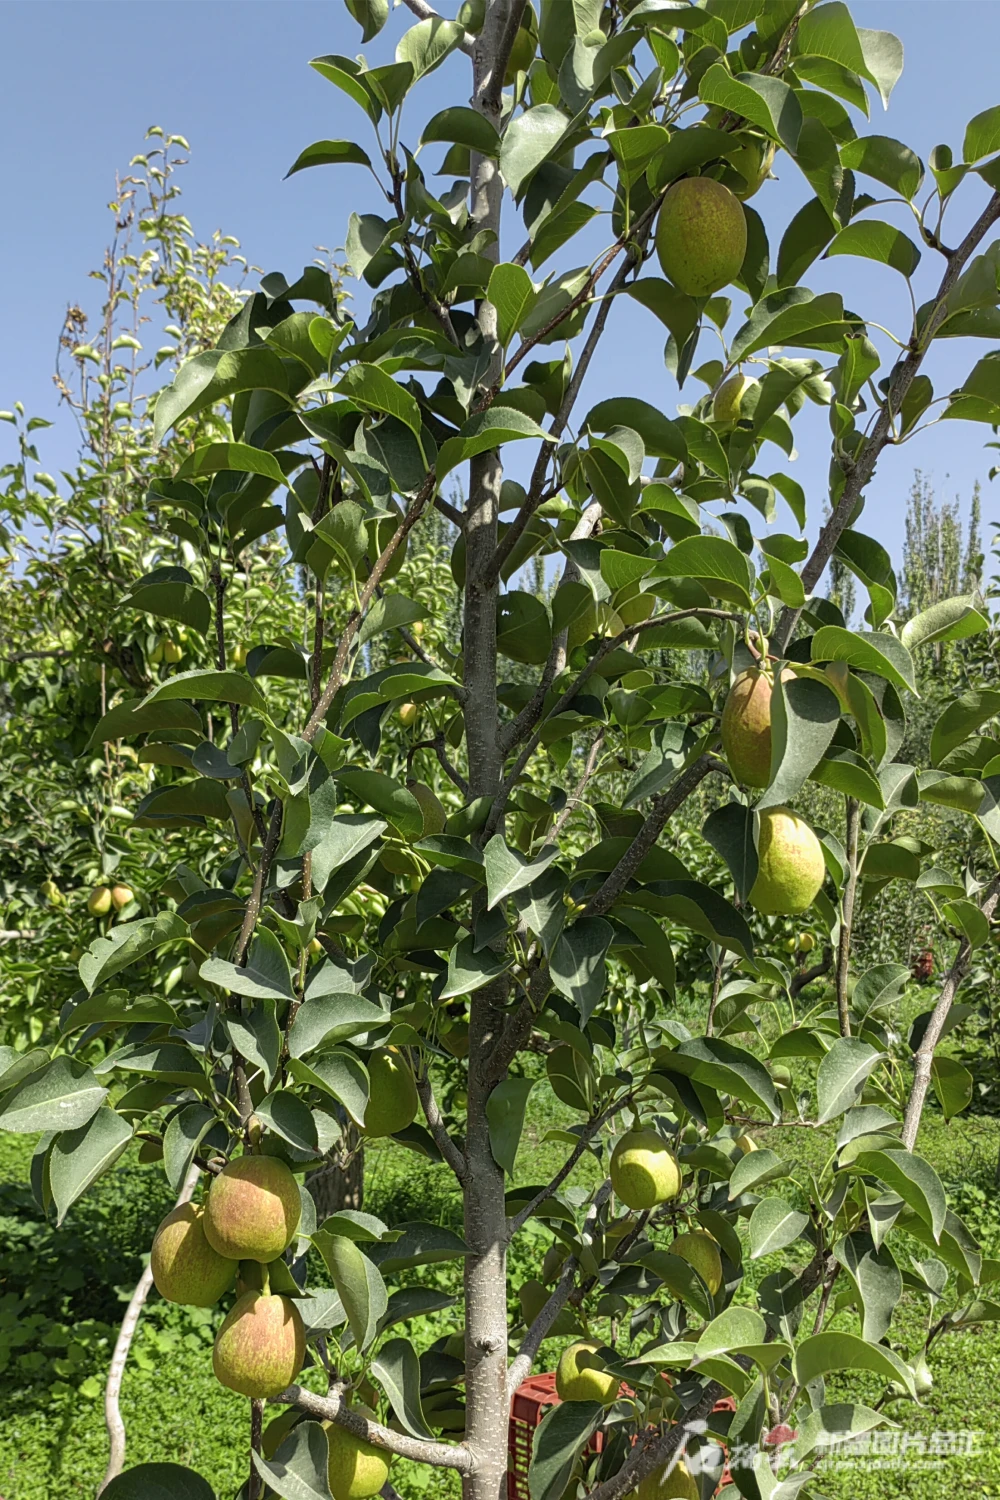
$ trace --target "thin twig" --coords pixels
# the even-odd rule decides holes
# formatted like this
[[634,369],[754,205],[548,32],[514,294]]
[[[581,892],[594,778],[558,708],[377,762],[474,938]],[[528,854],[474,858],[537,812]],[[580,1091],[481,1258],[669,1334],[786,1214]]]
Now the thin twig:
[[471,1473],[473,1464],[472,1453],[463,1443],[455,1445],[418,1439],[390,1429],[375,1421],[367,1419],[356,1410],[346,1405],[342,1389],[335,1389],[326,1398],[293,1384],[272,1400],[277,1404],[295,1405],[309,1416],[322,1421],[332,1421],[345,1428],[356,1437],[392,1454],[434,1467],[454,1469],[463,1474]]

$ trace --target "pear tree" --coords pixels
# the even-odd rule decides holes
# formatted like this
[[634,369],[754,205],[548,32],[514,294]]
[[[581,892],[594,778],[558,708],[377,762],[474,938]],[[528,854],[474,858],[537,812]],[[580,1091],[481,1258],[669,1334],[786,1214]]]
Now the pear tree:
[[[346,251],[371,307],[349,318],[313,274],[266,277],[209,351],[192,354],[155,403],[157,436],[209,410],[219,425],[149,497],[190,550],[132,586],[148,613],[197,610],[215,657],[111,703],[93,741],[158,746],[156,784],[133,808],[136,824],[174,842],[211,823],[229,845],[206,879],[184,870],[158,912],[114,920],[79,960],[79,989],[60,1017],[63,1045],[3,1064],[0,1129],[40,1132],[35,1175],[60,1215],[141,1132],[181,1199],[152,1248],[163,1295],[221,1302],[215,1374],[248,1398],[246,1495],[351,1499],[407,1488],[415,1465],[455,1471],[467,1500],[505,1495],[510,1398],[541,1359],[558,1367],[564,1397],[537,1427],[528,1482],[532,1499],[710,1496],[730,1453],[733,1495],[813,1494],[824,1447],[887,1421],[884,1407],[829,1399],[827,1377],[856,1371],[916,1401],[925,1351],[905,1346],[895,1318],[904,1287],[936,1308],[947,1277],[954,1323],[992,1316],[982,1252],[917,1144],[929,1089],[954,1114],[969,1075],[937,1051],[976,949],[990,937],[1000,886],[988,873],[1000,826],[996,694],[955,699],[937,721],[927,766],[899,760],[920,652],[988,628],[978,594],[949,599],[899,625],[891,561],[863,518],[880,457],[934,420],[999,425],[1000,105],[923,163],[906,144],[868,128],[871,99],[887,104],[903,62],[896,37],[858,26],[841,0],[709,0],[701,7],[645,0],[467,0],[453,19],[416,0],[407,31],[383,0],[349,0],[341,18],[374,57],[317,56],[311,67],[357,108],[358,138],[308,144],[291,169],[370,168],[384,196],[382,212],[350,215]],[[436,1160],[462,1196],[463,1233],[427,1222],[388,1223],[359,1208],[320,1215],[305,1176],[344,1134]],[[894,878],[919,886],[953,948],[938,999],[900,1048],[896,1020],[909,973],[900,962],[850,972],[855,915]],[[246,539],[275,536],[308,610],[299,638],[233,640],[225,608]],[[650,401],[599,388],[601,338],[627,300],[640,305],[688,402],[672,417]],[[906,280],[913,318],[886,343],[871,312],[805,281],[820,255],[865,257]],[[837,957],[833,995],[798,1007],[774,918],[807,912]],[[562,1165],[543,1181],[513,1175],[525,1114],[542,1071],[567,1112]],[[398,583],[406,551],[440,517],[451,527],[454,598],[443,612]],[[830,419],[828,515],[819,529],[789,465],[799,416],[815,405]],[[950,870],[899,824],[926,801],[970,818],[970,864]],[[677,1018],[677,949],[698,943],[717,976],[710,1014],[695,1035]],[[120,1451],[104,1494],[126,1500],[157,1482],[208,1500],[208,1484],[178,1463],[121,1469]],[[507,1252],[528,1232],[546,1244],[539,1300],[510,1295]],[[771,170],[802,174],[809,197],[779,234],[765,217]],[[820,591],[831,559],[854,573],[869,597],[859,630]],[[690,870],[671,835],[697,795],[710,808],[699,835],[715,863]],[[188,955],[196,969],[166,1002],[144,979],[163,951]],[[971,340],[961,385],[935,393],[935,354],[941,339]],[[828,1132],[826,1165],[808,1173],[790,1145],[797,1130]],[[831,827],[812,827],[804,811],[811,787],[830,793]],[[437,1342],[417,1348],[412,1319],[448,1310]],[[454,1299],[412,1273],[450,1265]],[[780,1262],[748,1295],[750,1263],[767,1255]],[[323,1258],[331,1286],[305,1280],[307,1251]],[[798,1440],[775,1455],[767,1435],[791,1423]],[[445,148],[442,187],[419,147]],[[471,86],[441,98],[464,57]]]

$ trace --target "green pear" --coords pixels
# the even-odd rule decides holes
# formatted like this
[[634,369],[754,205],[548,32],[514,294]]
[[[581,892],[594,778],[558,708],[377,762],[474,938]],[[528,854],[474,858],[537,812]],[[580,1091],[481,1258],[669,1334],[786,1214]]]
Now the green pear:
[[117,911],[121,911],[135,899],[133,888],[125,884],[115,884],[111,890],[111,899]]
[[[751,668],[736,677],[726,698],[721,721],[722,748],[733,776],[743,786],[762,788],[767,787],[770,777],[771,749],[771,704],[773,676],[756,668]],[[782,672],[782,680],[787,681],[796,674],[787,669]]]
[[[379,1493],[388,1480],[392,1455],[357,1436],[338,1423],[324,1422],[329,1448],[328,1483],[335,1500],[364,1500]],[[374,1419],[374,1412],[360,1404],[353,1410],[369,1419]]]
[[606,1372],[597,1353],[598,1345],[588,1342],[578,1342],[570,1345],[564,1350],[559,1360],[556,1373],[556,1391],[562,1401],[596,1401],[603,1405],[610,1405],[617,1397],[620,1385],[619,1378]]
[[63,904],[65,898],[55,882],[51,877],[47,877],[41,884],[39,888],[40,892],[50,906],[58,906]]
[[731,172],[726,174],[728,184],[738,199],[744,202],[753,197],[770,174],[775,154],[775,143],[756,138],[749,138],[729,154],[728,161],[739,175],[739,182]]
[[786,806],[764,808],[759,815],[758,852],[758,874],[749,895],[749,902],[760,914],[794,915],[807,910],[812,904],[825,879],[825,863],[820,842],[807,823]]
[[205,1208],[204,1228],[209,1244],[220,1254],[235,1260],[252,1260],[267,1264],[281,1255],[295,1234],[301,1214],[301,1199],[298,1183],[288,1166],[277,1157],[247,1154],[230,1162],[212,1182]]
[[637,1500],[700,1500],[700,1492],[697,1482],[683,1460],[678,1460],[671,1470],[666,1466],[655,1471],[640,1482],[636,1490]]
[[418,1101],[413,1075],[407,1063],[396,1048],[386,1047],[373,1050],[368,1059],[370,1092],[362,1127],[365,1136],[378,1138],[395,1134],[412,1124],[416,1116]]
[[675,1158],[661,1138],[653,1129],[631,1131],[618,1141],[611,1155],[610,1176],[613,1189],[620,1200],[630,1208],[639,1211],[650,1209],[677,1196],[681,1187],[681,1171]]
[[216,1377],[226,1387],[250,1398],[264,1400],[278,1395],[297,1378],[305,1359],[305,1329],[297,1308],[289,1297],[249,1291],[240,1296],[223,1322],[216,1337],[213,1353],[213,1366]]
[[90,893],[87,900],[87,910],[93,917],[103,917],[109,913],[112,905],[112,892],[107,886],[96,886]]
[[704,1231],[697,1230],[680,1234],[669,1246],[669,1251],[685,1260],[699,1275],[714,1298],[722,1283],[723,1271],[719,1247],[714,1237]]
[[738,371],[719,387],[713,402],[713,417],[716,422],[734,423],[740,419],[744,399],[749,391],[759,387],[759,382]]
[[175,1208],[161,1223],[154,1238],[150,1259],[150,1266],[155,1286],[164,1299],[179,1304],[203,1307],[213,1306],[234,1281],[238,1264],[236,1260],[222,1256],[209,1243],[204,1232],[204,1215],[202,1206],[186,1203]]
[[776,1086],[784,1088],[790,1088],[792,1084],[792,1076],[790,1070],[786,1067],[782,1065],[773,1065],[771,1068],[772,1079]]
[[695,297],[706,297],[732,282],[739,273],[746,253],[747,237],[746,220],[742,206],[733,193],[721,183],[706,177],[687,177],[674,183],[663,200],[656,228],[656,249],[662,271],[680,291]]

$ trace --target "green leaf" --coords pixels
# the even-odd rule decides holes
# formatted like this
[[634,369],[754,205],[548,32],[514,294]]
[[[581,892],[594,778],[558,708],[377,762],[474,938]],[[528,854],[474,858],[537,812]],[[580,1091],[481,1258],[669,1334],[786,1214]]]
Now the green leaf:
[[385,1343],[372,1363],[371,1372],[382,1386],[400,1423],[415,1438],[432,1439],[433,1435],[427,1426],[421,1403],[421,1379],[420,1364],[415,1349],[408,1339],[394,1338]]
[[362,41],[365,45],[382,30],[388,18],[389,10],[389,0],[345,0],[346,8],[362,28]]
[[750,1258],[755,1259],[782,1250],[798,1239],[809,1224],[809,1217],[791,1207],[785,1200],[776,1197],[762,1199],[754,1208],[749,1221],[748,1228],[751,1251]]
[[335,388],[336,392],[346,397],[362,410],[391,415],[404,424],[419,440],[422,422],[419,404],[414,396],[400,385],[381,367],[371,364],[356,364],[347,371]]
[[339,1102],[358,1125],[362,1125],[370,1094],[370,1082],[367,1070],[355,1053],[343,1048],[311,1055],[308,1063],[293,1057],[289,1063],[289,1073],[299,1082],[327,1093]]
[[199,972],[204,982],[218,984],[233,993],[256,999],[277,1001],[294,999],[291,971],[286,954],[278,938],[268,928],[259,928],[252,945],[245,965],[239,967],[225,960],[210,958],[203,963]]
[[802,112],[798,100],[790,87],[777,78],[755,73],[741,73],[734,78],[721,63],[714,63],[705,71],[698,88],[699,96],[703,101],[743,117],[794,152],[802,125]]
[[613,936],[613,927],[601,917],[581,917],[561,932],[553,948],[550,960],[550,976],[554,988],[577,1006],[580,1013],[581,1025],[585,1025],[603,996],[607,981],[605,957]]
[[962,932],[972,948],[982,947],[989,939],[990,931],[989,922],[979,908],[973,902],[964,900],[952,900],[942,904],[942,916]]
[[268,390],[287,397],[288,377],[281,359],[264,345],[238,350],[214,349],[192,357],[181,367],[174,381],[157,395],[154,416],[154,440],[159,445],[171,426],[241,391]]
[[335,772],[336,780],[355,796],[388,819],[405,839],[419,839],[423,829],[423,812],[415,797],[406,787],[380,772],[356,768],[348,768]]
[[169,1121],[163,1139],[163,1162],[165,1174],[172,1190],[178,1193],[190,1167],[199,1144],[218,1119],[215,1112],[203,1103],[194,1103],[183,1106]]
[[61,1225],[69,1208],[103,1172],[117,1160],[132,1139],[132,1129],[113,1109],[101,1106],[86,1124],[74,1129],[60,1131],[54,1142],[49,1160],[49,1177],[52,1196],[57,1212],[57,1226]]
[[488,1098],[486,1109],[491,1152],[495,1161],[509,1176],[513,1178],[517,1151],[523,1128],[526,1106],[534,1080],[510,1075],[494,1087]]
[[305,1421],[297,1424],[281,1442],[270,1461],[266,1461],[256,1452],[252,1453],[252,1459],[257,1471],[267,1482],[269,1491],[285,1500],[332,1500],[328,1482],[329,1464],[329,1448],[326,1430],[317,1422]]
[[916,1398],[912,1371],[904,1361],[884,1344],[871,1344],[856,1335],[844,1332],[828,1332],[814,1335],[803,1340],[796,1350],[793,1365],[794,1377],[801,1387],[820,1377],[842,1370],[866,1370],[878,1375],[888,1382],[897,1382],[903,1385],[912,1397]]
[[871,602],[870,616],[877,630],[892,612],[896,601],[897,585],[889,554],[885,548],[874,539],[849,528],[842,535],[835,550],[835,556],[844,563],[867,588]]
[[850,255],[868,259],[888,265],[908,278],[913,275],[921,259],[920,251],[911,239],[901,231],[886,222],[877,220],[860,220],[847,226],[836,235],[827,251],[827,256]]
[[193,669],[173,676],[156,686],[139,705],[140,712],[152,705],[178,699],[221,701],[242,705],[262,712],[266,712],[266,702],[250,678],[242,673],[225,671],[208,671]]
[[781,1107],[770,1075],[762,1063],[749,1052],[718,1038],[702,1037],[683,1042],[659,1066],[683,1073],[698,1083],[703,1083],[716,1090],[729,1093],[757,1108],[765,1110],[775,1122],[780,1119]]
[[497,310],[498,331],[497,336],[501,345],[506,347],[535,302],[536,292],[530,277],[521,265],[510,263],[502,263],[493,268],[487,289],[487,297]]
[[871,1235],[863,1231],[856,1231],[842,1238],[834,1247],[834,1255],[852,1278],[861,1300],[863,1317],[862,1336],[867,1342],[877,1344],[885,1337],[903,1290],[902,1277],[893,1254],[886,1244],[876,1247]]
[[383,1277],[375,1264],[361,1251],[353,1240],[341,1235],[330,1234],[320,1230],[312,1237],[331,1274],[336,1289],[345,1310],[358,1349],[363,1352],[376,1336],[379,1321],[386,1311],[388,1299]]
[[834,692],[819,681],[805,677],[785,681],[777,673],[771,697],[771,761],[768,787],[757,804],[761,808],[782,805],[793,799],[819,763],[829,747],[840,719],[840,705]]
[[972,117],[966,128],[963,147],[963,159],[966,164],[974,163],[1000,150],[1000,106],[994,106]]
[[815,296],[805,287],[790,286],[762,298],[754,308],[748,320],[735,334],[730,350],[730,360],[736,362],[769,345],[800,345],[806,347],[816,347],[815,338],[822,338],[819,347],[824,347],[852,331],[852,325],[845,320],[842,298],[839,293],[825,293]]
[[265,1088],[269,1087],[277,1068],[281,1049],[281,1034],[275,1015],[275,999],[258,999],[245,1014],[233,1013],[223,1018],[224,1028],[232,1043],[250,1064],[263,1070]]
[[349,141],[324,139],[313,143],[302,151],[286,174],[286,179],[297,172],[313,166],[354,164],[371,168],[371,161],[367,153],[356,143]]
[[504,443],[526,439],[536,439],[547,442],[555,442],[533,419],[517,409],[497,402],[485,411],[474,416],[465,423],[459,435],[445,440],[439,449],[436,462],[436,473],[439,480],[461,463],[479,454],[499,447]]
[[645,886],[641,892],[630,896],[632,904],[646,907],[680,924],[691,928],[722,947],[749,958],[753,950],[752,936],[744,918],[735,908],[707,884],[689,880],[655,881]]
[[704,838],[726,862],[732,876],[735,889],[741,903],[745,903],[758,874],[758,859],[754,836],[752,809],[736,803],[729,803],[712,812],[706,820],[701,830]]
[[136,1465],[114,1478],[102,1492],[108,1500],[216,1500],[214,1489],[199,1475],[185,1466],[168,1463],[153,1463]]
[[903,625],[899,635],[903,645],[912,652],[917,647],[939,641],[952,641],[967,638],[990,628],[978,594],[969,594],[940,601],[914,616]]
[[45,1068],[34,1072],[6,1096],[0,1108],[0,1131],[23,1134],[34,1134],[44,1131],[75,1131],[86,1125],[96,1113],[108,1092],[100,1083],[91,1069],[63,1055],[56,1058]]
[[265,1126],[298,1150],[318,1154],[317,1126],[312,1112],[303,1100],[289,1089],[279,1089],[268,1095],[255,1106],[255,1112],[263,1122]]
[[86,748],[117,738],[126,738],[163,729],[175,729],[202,735],[204,731],[200,716],[189,704],[182,702],[162,702],[146,707],[141,700],[135,699],[118,705],[107,712],[101,719],[92,734]]
[[939,1241],[947,1210],[945,1194],[937,1173],[925,1159],[913,1153],[900,1149],[859,1153],[852,1165],[852,1170],[874,1175],[891,1191],[897,1194],[929,1225],[935,1241]]
[[374,601],[366,616],[358,634],[359,646],[381,634],[427,618],[427,608],[399,594],[387,594]]
[[443,1000],[470,993],[489,984],[509,969],[513,961],[512,955],[498,956],[487,948],[475,952],[475,939],[471,936],[464,939],[449,953],[447,979],[439,997]]
[[931,1069],[933,1085],[945,1119],[950,1120],[966,1109],[971,1102],[975,1086],[972,1074],[952,1057],[938,1053],[933,1057]]
[[794,1451],[795,1463],[800,1464],[816,1450],[846,1443],[851,1438],[863,1438],[868,1432],[887,1423],[888,1419],[882,1414],[862,1405],[845,1403],[824,1405],[811,1411],[799,1424]]
[[184,568],[157,569],[139,580],[122,602],[120,607],[130,607],[158,617],[176,620],[197,630],[201,634],[207,634],[211,621],[211,605],[205,593],[194,585],[190,575]]
[[930,752],[932,764],[937,765],[950,753],[991,719],[1000,714],[1000,690],[974,689],[960,695],[952,701],[936,721],[931,735]]
[[18,1053],[13,1047],[0,1047],[0,1091],[10,1090],[30,1075],[46,1065],[49,1061],[49,1054],[43,1049],[37,1048],[24,1053]]
[[436,15],[420,22],[404,33],[397,45],[395,54],[397,63],[409,63],[413,69],[413,83],[436,68],[464,41],[465,34],[464,27],[455,21],[443,19]]
[[647,454],[652,457],[673,458],[682,462],[687,458],[686,446],[677,423],[666,417],[658,408],[637,397],[615,397],[598,403],[587,414],[581,428],[596,432],[607,432],[616,427],[625,427],[636,431],[642,439]]
[[472,1253],[468,1245],[455,1232],[443,1226],[417,1221],[396,1226],[401,1232],[393,1242],[370,1246],[370,1256],[386,1275],[423,1265],[439,1263],[457,1259]]
[[729,1201],[733,1200],[765,1183],[789,1175],[789,1165],[775,1152],[767,1148],[759,1148],[755,1151],[747,1152],[737,1163],[729,1180],[728,1191]]
[[[303,1058],[322,1044],[333,1044],[385,1025],[389,1018],[387,1012],[359,995],[350,993],[316,993],[311,982],[304,1000],[288,1033],[289,1054],[294,1058]],[[333,969],[334,982],[339,977]]]
[[189,937],[189,925],[174,913],[166,911],[155,917],[115,925],[106,936],[95,939],[79,962],[79,973],[89,993],[93,993],[99,984],[170,941],[185,940]]
[[764,1317],[755,1309],[744,1306],[731,1305],[709,1323],[702,1331],[695,1346],[699,1360],[716,1353],[739,1353],[748,1348],[753,1348],[766,1342],[767,1327]]
[[869,135],[846,143],[841,149],[841,161],[844,166],[871,177],[911,200],[919,189],[924,175],[922,162],[911,149],[895,139],[879,135]]
[[570,123],[566,115],[552,104],[540,104],[526,110],[511,121],[504,132],[500,152],[500,168],[504,179],[516,199],[530,177],[555,148],[566,132]]
[[859,671],[870,672],[889,681],[896,687],[917,693],[910,654],[897,638],[889,634],[849,630],[836,626],[822,626],[811,639],[811,659],[815,661],[844,661]]
[[847,750],[830,750],[811,772],[809,779],[815,783],[829,787],[843,795],[853,797],[879,810],[884,810],[884,797],[880,783],[868,764],[859,754]]
[[565,1401],[550,1407],[535,1430],[532,1445],[532,1454],[528,1472],[528,1487],[530,1500],[559,1500],[567,1486],[574,1464],[595,1430],[605,1410],[599,1403],[586,1401]]
[[903,46],[899,39],[891,32],[858,28],[858,33],[865,59],[867,77],[873,81],[878,89],[884,108],[888,108],[890,95],[903,70]]
[[500,150],[501,140],[492,124],[479,112],[466,106],[454,106],[442,110],[431,118],[423,128],[420,139],[421,145],[437,142],[457,143],[488,157],[498,157]]
[[856,1104],[869,1076],[882,1059],[882,1054],[866,1043],[855,1037],[839,1037],[820,1063],[817,1074],[818,1124],[827,1123]]
[[[172,1025],[178,1021],[177,1012],[169,1002],[157,996],[150,995],[134,996],[123,990],[118,990],[91,997],[77,1004],[60,1025],[63,1036],[94,1024],[124,1026],[135,1024]],[[3,1068],[0,1061],[0,1088],[5,1087]]]
[[655,570],[657,576],[697,578],[714,597],[749,608],[752,602],[752,572],[745,554],[733,543],[722,537],[699,536],[686,538],[672,546]]
[[501,834],[495,834],[485,846],[484,854],[489,910],[517,892],[532,884],[560,853],[556,845],[546,845],[532,860],[527,860],[515,850],[509,848]]
[[640,763],[628,785],[622,804],[624,810],[663,790],[685,765],[695,742],[694,737],[687,725],[677,721],[668,721],[664,724],[656,726],[651,733],[652,746]]
[[372,122],[377,124],[382,112],[380,103],[359,78],[364,71],[356,60],[333,54],[311,59],[309,65],[322,76],[337,86],[362,108]]

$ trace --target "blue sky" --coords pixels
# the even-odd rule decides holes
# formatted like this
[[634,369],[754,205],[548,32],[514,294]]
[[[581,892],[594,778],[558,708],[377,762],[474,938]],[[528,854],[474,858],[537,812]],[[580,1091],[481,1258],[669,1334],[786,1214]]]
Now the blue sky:
[[[312,55],[358,52],[361,32],[336,0],[7,0],[0,9],[6,62],[0,119],[6,150],[0,163],[0,282],[4,289],[4,336],[0,345],[0,408],[19,398],[30,412],[53,418],[57,405],[51,379],[56,342],[67,303],[93,300],[87,270],[98,262],[107,237],[114,176],[138,150],[151,123],[189,138],[192,164],[183,173],[184,208],[201,237],[218,228],[239,238],[248,257],[263,269],[297,273],[319,246],[342,246],[350,211],[380,211],[377,187],[362,167],[316,169],[282,180],[301,148],[318,138],[353,137],[370,146],[367,122],[353,104],[306,65]],[[925,161],[934,144],[948,142],[959,156],[967,119],[1000,101],[1000,3],[982,0],[853,0],[858,25],[895,31],[904,41],[906,63],[887,116],[873,99],[870,124],[855,114],[858,131],[890,134],[912,146]],[[900,559],[906,498],[915,466],[929,474],[942,497],[968,498],[975,479],[983,481],[986,516],[999,514],[987,473],[996,455],[983,447],[991,431],[973,424],[943,423],[882,458],[862,524]],[[688,385],[680,398],[663,365],[661,327],[649,314],[622,298],[590,374],[578,411],[611,394],[639,394],[672,414],[678,399],[693,400],[702,387]],[[857,312],[904,334],[909,303],[902,278],[889,269],[845,257],[815,265],[803,279],[816,291],[837,287]],[[795,423],[800,455],[790,471],[807,490],[812,516],[821,517],[829,452],[825,414],[811,410]],[[422,122],[446,103],[467,102],[469,61],[458,55],[421,85],[408,108],[409,140],[415,142]],[[771,232],[773,255],[783,226],[811,191],[788,158],[755,200]],[[977,340],[951,340],[927,366],[939,394],[953,387],[988,346]],[[975,177],[956,196],[946,225],[945,240],[958,241],[988,196]],[[371,64],[389,61],[398,36],[414,18],[401,7],[366,53]],[[72,457],[72,425],[65,414],[42,460],[54,470]],[[937,283],[943,263],[929,250],[915,277],[918,301]],[[524,237],[511,212],[504,253],[509,258]],[[761,470],[777,469],[782,454],[772,447]],[[436,167],[444,148],[431,147],[423,155]],[[794,530],[791,516],[781,510],[779,528]],[[0,425],[0,445],[9,445],[9,428]],[[715,356],[706,339],[701,357]]]

